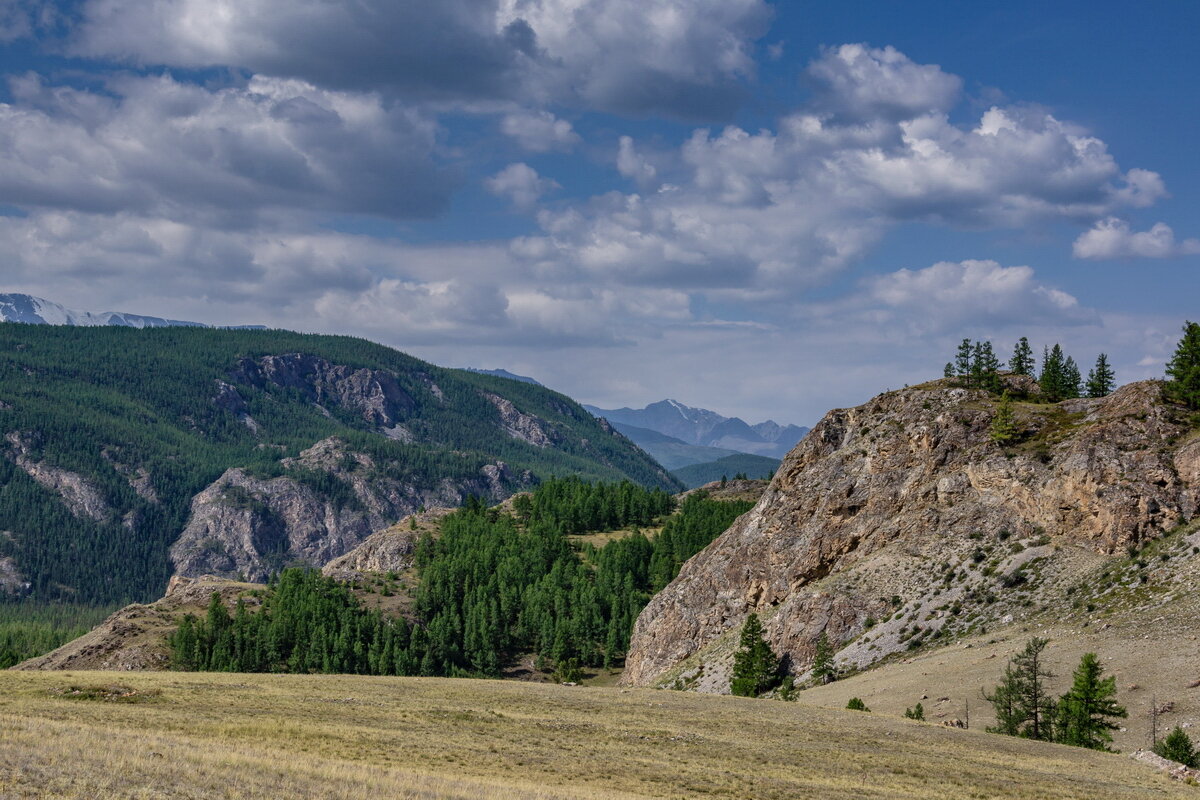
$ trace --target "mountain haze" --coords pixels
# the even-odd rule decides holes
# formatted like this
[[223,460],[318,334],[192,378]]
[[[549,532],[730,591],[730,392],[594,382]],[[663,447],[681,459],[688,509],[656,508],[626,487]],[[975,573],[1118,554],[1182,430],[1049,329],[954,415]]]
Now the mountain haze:
[[770,420],[752,425],[736,417],[730,418],[706,409],[690,407],[671,399],[649,404],[644,409],[621,408],[608,410],[586,405],[587,410],[614,423],[651,430],[674,438],[688,444],[778,458],[782,458],[810,429],[790,424],[782,426]]

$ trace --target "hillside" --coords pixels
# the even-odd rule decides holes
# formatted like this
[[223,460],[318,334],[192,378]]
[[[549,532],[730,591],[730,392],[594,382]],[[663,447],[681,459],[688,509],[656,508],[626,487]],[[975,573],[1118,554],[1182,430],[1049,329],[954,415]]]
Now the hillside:
[[1196,791],[1126,757],[920,723],[890,717],[777,702],[642,690],[595,689],[509,682],[412,678],[146,673],[5,673],[0,702],[0,795],[7,797],[111,798],[236,796],[240,798],[503,798],[625,800],[706,796],[768,800],[958,800],[969,797],[1038,800],[1132,800],[1194,797]]
[[673,489],[679,484],[650,458],[565,396],[534,385],[437,367],[388,348],[357,339],[270,331],[240,331],[184,328],[65,327],[0,323],[0,542],[0,586],[11,595],[99,603],[157,598],[173,573],[258,577],[295,561],[319,566],[353,548],[368,535],[423,507],[459,505],[469,494],[497,500],[552,474],[576,474],[588,479],[620,480]]
[[[759,612],[772,648],[789,659],[791,672],[804,677],[822,631],[833,641],[842,670],[861,670],[899,654],[933,648],[1009,624],[1036,609],[1052,615],[1081,603],[1086,613],[1113,613],[1109,594],[1127,550],[1161,538],[1195,515],[1200,497],[1200,438],[1186,410],[1163,400],[1161,382],[1132,383],[1105,398],[1015,404],[1019,440],[1003,447],[988,434],[997,403],[995,396],[937,381],[881,395],[857,408],[832,410],[786,459],[757,506],[683,568],[676,580],[650,602],[636,623],[624,680],[633,685],[676,685],[711,692],[727,691],[734,634],[750,611]],[[1153,586],[1165,577],[1144,567],[1127,581]]]
[[724,478],[733,478],[741,473],[752,479],[769,478],[779,466],[781,462],[776,459],[746,454],[734,454],[710,462],[691,465],[672,470],[672,474],[682,483],[689,488],[696,488]]

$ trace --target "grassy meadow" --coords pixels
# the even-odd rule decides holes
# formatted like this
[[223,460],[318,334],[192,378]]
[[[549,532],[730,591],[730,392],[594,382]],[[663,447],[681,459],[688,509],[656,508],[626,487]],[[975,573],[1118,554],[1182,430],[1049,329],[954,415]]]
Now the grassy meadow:
[[[752,798],[756,800],[878,798],[913,800],[1194,797],[1196,791],[1120,756],[947,728],[889,717],[779,702],[674,692],[450,679],[174,673],[76,672],[0,672],[0,798]],[[128,687],[109,699],[72,694],[72,688],[110,687]]]

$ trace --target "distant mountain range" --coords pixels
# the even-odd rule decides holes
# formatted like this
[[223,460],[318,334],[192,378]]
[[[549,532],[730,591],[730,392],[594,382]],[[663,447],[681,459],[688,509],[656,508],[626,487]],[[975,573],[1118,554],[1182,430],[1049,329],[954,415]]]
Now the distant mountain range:
[[538,386],[544,385],[532,378],[512,373],[504,369],[485,369],[466,367],[465,371],[477,374],[488,375],[509,379]]
[[[33,324],[80,326],[114,326],[140,328],[185,327],[214,327],[201,323],[119,312],[103,312],[99,313],[73,310],[54,302],[26,294],[11,294],[0,294],[0,321]],[[265,326],[250,325],[246,326],[228,326],[232,329],[265,329]]]
[[715,453],[694,453],[695,459],[689,459],[686,463],[694,464],[717,460],[733,453],[746,453],[779,459],[788,453],[810,429],[795,425],[780,425],[772,420],[752,425],[737,417],[730,418],[706,409],[690,407],[671,399],[649,404],[644,409],[603,409],[586,405],[586,409],[595,415],[606,419],[624,434],[670,469],[687,465],[683,463],[667,464],[654,450],[663,450],[664,441],[645,435],[644,430],[671,437],[679,444],[718,449]]

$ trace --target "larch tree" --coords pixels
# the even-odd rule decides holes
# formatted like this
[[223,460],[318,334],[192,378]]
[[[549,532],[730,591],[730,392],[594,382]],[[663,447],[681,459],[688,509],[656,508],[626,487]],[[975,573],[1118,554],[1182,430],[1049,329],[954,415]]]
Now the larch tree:
[[757,697],[777,685],[779,678],[779,660],[764,638],[763,629],[757,614],[751,613],[745,622],[741,632],[738,649],[735,653],[730,692],[736,696]]
[[1026,337],[1021,337],[1014,347],[1013,355],[1008,364],[1012,373],[1016,375],[1023,375],[1027,376],[1032,375],[1034,369],[1035,363],[1032,349]]
[[1127,710],[1116,702],[1116,680],[1114,676],[1102,677],[1103,669],[1094,653],[1085,653],[1073,675],[1072,688],[1060,698],[1058,705],[1055,739],[1061,743],[1099,750],[1107,750],[1112,741],[1112,731],[1120,727],[1114,720],[1128,717]]

